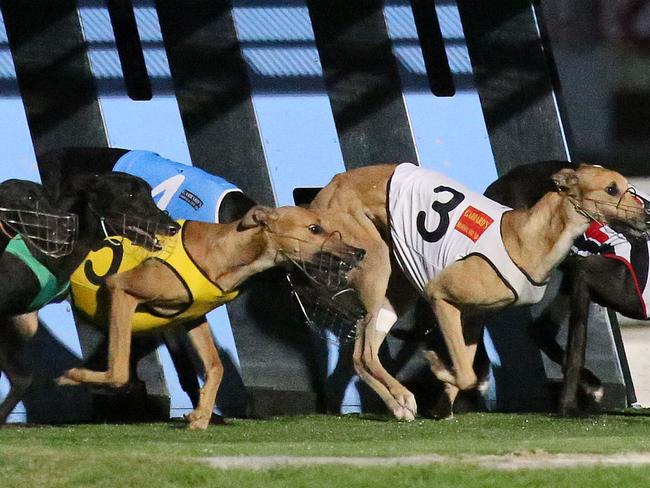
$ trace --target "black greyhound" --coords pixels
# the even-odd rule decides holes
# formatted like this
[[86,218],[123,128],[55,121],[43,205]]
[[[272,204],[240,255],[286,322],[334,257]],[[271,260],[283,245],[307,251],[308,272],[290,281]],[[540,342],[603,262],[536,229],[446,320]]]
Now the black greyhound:
[[[32,336],[37,326],[36,310],[46,302],[60,297],[71,274],[81,263],[90,250],[103,243],[108,227],[112,235],[120,235],[140,242],[145,246],[155,250],[158,242],[155,233],[162,235],[174,235],[180,226],[156,207],[151,197],[151,188],[143,179],[122,173],[95,175],[67,173],[60,181],[60,186],[47,187],[54,198],[55,206],[59,211],[75,213],[79,221],[78,238],[71,253],[61,258],[54,258],[45,254],[26,241],[26,246],[37,266],[28,266],[29,259],[20,258],[21,253],[12,251],[13,240],[0,258],[0,275],[13,278],[0,281],[0,370],[6,374],[11,384],[10,392],[0,406],[0,424],[4,421],[31,383],[31,373],[19,361],[19,353],[26,339]],[[43,296],[42,278],[37,275],[43,267],[49,272],[50,283],[55,282],[53,296]]]
[[34,182],[17,179],[10,179],[0,183],[0,254],[4,251],[10,240],[20,233],[34,245],[47,254],[61,256],[71,252],[76,236],[76,216],[72,214],[61,214],[52,204],[42,185]]
[[[55,187],[65,180],[69,174],[85,174],[89,173],[102,174],[110,172],[120,158],[130,151],[129,149],[96,147],[66,147],[46,152],[38,157],[39,169],[43,183],[47,187]],[[241,192],[231,192],[224,195],[219,206],[219,223],[230,223],[243,217],[248,210],[257,203]]]
[[[565,276],[562,286],[570,295],[570,307],[569,330],[566,353],[558,343],[537,326],[533,329],[539,344],[551,359],[563,365],[564,381],[558,404],[558,414],[565,416],[580,413],[577,395],[579,386],[593,400],[598,401],[603,392],[600,382],[592,372],[584,368],[586,347],[589,305],[592,301],[616,311],[627,317],[647,320],[646,310],[637,283],[645,287],[646,279],[638,280],[640,276],[648,277],[648,242],[644,236],[634,235],[621,227],[620,231],[631,245],[631,264],[610,252],[614,249],[603,249],[584,239],[576,241],[577,247],[592,252],[607,252],[607,255],[569,256],[561,266]],[[485,191],[485,195],[493,200],[513,208],[529,208],[547,192],[556,190],[550,176],[563,168],[575,168],[575,163],[563,161],[546,161],[517,167],[491,184]],[[549,313],[542,316],[536,325],[550,326]],[[558,325],[553,324],[557,332]]]

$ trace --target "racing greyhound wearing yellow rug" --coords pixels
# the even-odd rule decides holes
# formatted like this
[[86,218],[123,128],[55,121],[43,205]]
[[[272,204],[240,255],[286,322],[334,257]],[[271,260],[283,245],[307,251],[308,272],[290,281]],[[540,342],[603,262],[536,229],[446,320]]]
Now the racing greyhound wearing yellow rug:
[[171,254],[163,259],[132,252],[127,241],[118,247],[108,239],[104,247],[90,254],[71,277],[73,303],[78,311],[96,325],[108,325],[109,350],[107,371],[102,372],[79,368],[70,369],[57,380],[61,384],[87,383],[117,387],[125,385],[129,379],[129,358],[132,332],[153,332],[167,326],[185,326],[190,328],[189,335],[203,365],[205,378],[198,405],[188,417],[190,429],[205,429],[209,422],[223,372],[223,368],[205,317],[209,311],[235,298],[239,286],[252,275],[285,262],[314,262],[325,252],[344,263],[362,259],[364,251],[347,245],[331,229],[319,212],[295,207],[272,208],[255,206],[241,220],[228,224],[212,224],[193,221],[181,221],[182,229],[173,239],[177,242],[165,244]]
[[367,250],[364,262],[349,275],[368,312],[357,333],[353,358],[356,372],[382,399],[398,419],[413,420],[418,410],[414,396],[384,369],[378,358],[379,348],[398,316],[385,295],[392,267],[387,241],[391,243],[396,261],[431,306],[450,353],[452,369],[448,369],[433,351],[425,353],[433,372],[445,385],[446,404],[441,406],[444,416],[452,415],[453,402],[459,390],[475,388],[477,380],[472,364],[477,344],[482,335],[481,313],[515,304],[533,303],[541,298],[549,274],[567,254],[574,239],[586,230],[592,218],[608,221],[617,220],[641,230],[647,228],[646,215],[641,204],[628,190],[627,180],[620,174],[598,166],[582,165],[577,170],[565,169],[552,176],[558,192],[547,193],[531,210],[511,210],[495,203],[440,174],[407,163],[400,165],[380,165],[361,168],[337,175],[314,199],[310,208],[335,210],[346,219],[336,224],[349,243]]

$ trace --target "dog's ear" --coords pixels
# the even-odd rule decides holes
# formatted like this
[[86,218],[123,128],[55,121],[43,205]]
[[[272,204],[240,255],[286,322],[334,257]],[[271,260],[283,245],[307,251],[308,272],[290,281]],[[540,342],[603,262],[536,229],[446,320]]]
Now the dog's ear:
[[239,229],[242,230],[258,227],[268,227],[271,222],[278,219],[278,213],[274,208],[258,205],[251,208],[244,216],[241,220],[239,225]]
[[85,212],[85,208],[89,202],[89,196],[94,194],[96,186],[99,181],[98,175],[92,174],[74,174],[69,176],[60,188],[57,189],[55,195],[50,194],[57,203],[57,207],[61,210],[76,213],[81,215]]
[[577,196],[579,178],[577,172],[574,170],[569,168],[565,168],[552,175],[552,179],[559,193],[565,193],[570,196]]

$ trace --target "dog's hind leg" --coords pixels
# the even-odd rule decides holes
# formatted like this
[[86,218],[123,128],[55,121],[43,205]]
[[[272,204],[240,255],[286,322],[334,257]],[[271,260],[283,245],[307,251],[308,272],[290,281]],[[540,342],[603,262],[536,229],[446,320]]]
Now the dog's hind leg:
[[10,390],[7,396],[0,405],[0,424],[4,423],[11,412],[22,398],[32,382],[32,372],[22,364],[20,355],[26,341],[34,335],[38,325],[36,312],[13,317],[7,317],[0,321],[0,372],[4,372],[10,382]]
[[175,328],[164,330],[162,334],[163,340],[168,350],[178,377],[182,390],[187,394],[194,408],[196,408],[199,402],[199,396],[200,386],[197,378],[196,369],[186,347],[185,330]]
[[[463,390],[475,388],[478,380],[473,368],[473,361],[477,346],[482,334],[482,317],[476,313],[482,310],[500,308],[512,303],[514,296],[490,266],[481,257],[471,256],[457,262],[441,271],[439,275],[425,286],[425,295],[431,306],[448,350],[452,365],[452,373],[444,377],[444,382]],[[432,370],[434,374],[441,369],[438,364],[434,364]],[[456,397],[452,389],[446,388],[450,395]],[[476,315],[469,316],[466,311],[470,311]],[[453,376],[453,381],[449,381],[449,375]]]
[[198,405],[187,417],[190,429],[206,429],[211,419],[216,397],[223,375],[224,369],[215,344],[207,321],[203,319],[203,323],[189,330],[189,335],[192,343],[202,363],[204,370],[204,385],[201,389]]

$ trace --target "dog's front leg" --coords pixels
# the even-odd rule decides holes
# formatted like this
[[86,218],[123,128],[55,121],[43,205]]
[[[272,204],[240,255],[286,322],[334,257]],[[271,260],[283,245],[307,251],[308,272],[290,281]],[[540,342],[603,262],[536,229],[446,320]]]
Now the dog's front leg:
[[366,326],[363,349],[363,363],[374,378],[380,378],[389,391],[393,399],[398,404],[398,408],[388,405],[397,419],[410,421],[414,420],[417,413],[417,405],[414,395],[385,370],[379,359],[379,350],[387,335],[397,320],[397,314],[386,297],[376,316],[372,316]]
[[577,398],[578,387],[585,362],[588,320],[590,304],[590,295],[586,280],[581,275],[579,267],[576,271],[572,285],[571,301],[570,305],[571,309],[569,321],[567,345],[563,370],[564,374],[564,381],[559,400],[558,413],[562,416],[571,416],[579,413]]
[[200,395],[198,405],[187,417],[190,429],[206,429],[211,419],[212,413],[215,403],[217,394],[223,375],[224,370],[207,321],[203,320],[201,324],[189,330],[189,336],[194,347],[202,363],[204,370],[204,385],[200,390]]
[[24,395],[32,381],[32,373],[31,368],[25,366],[21,360],[21,353],[24,348],[25,341],[31,338],[36,331],[38,324],[36,311],[32,313],[13,317],[6,317],[0,321],[0,373],[4,372],[10,382],[10,390],[7,396],[0,405],[0,424],[4,423],[8,416]]
[[386,377],[389,376],[387,372],[385,376],[378,375],[373,374],[365,365],[371,362],[364,360],[366,345],[365,334],[367,330],[367,317],[358,326],[358,331],[355,340],[355,344],[353,356],[353,362],[355,371],[362,381],[372,388],[375,392],[384,402],[396,418],[400,420],[404,419],[404,410],[389,390],[387,386],[387,382]]
[[373,226],[369,226],[368,237],[356,243],[367,251],[362,265],[353,279],[360,296],[368,312],[365,318],[359,325],[359,330],[356,340],[353,358],[355,369],[360,378],[370,386],[386,404],[396,418],[400,420],[413,420],[417,412],[417,405],[414,395],[385,370],[379,359],[379,349],[385,338],[397,319],[395,312],[386,298],[386,293],[391,272],[389,249]]
[[130,379],[129,361],[131,346],[131,320],[138,304],[138,298],[127,291],[133,270],[128,272],[111,276],[106,281],[106,286],[110,294],[110,306],[108,340],[108,369],[104,372],[95,371],[84,368],[73,368],[64,373],[64,375],[57,379],[57,383],[63,385],[74,385],[84,383],[114,387],[123,387]]
[[[445,382],[462,390],[474,388],[477,384],[477,377],[473,369],[473,361],[478,342],[481,338],[482,324],[480,316],[485,310],[502,308],[512,303],[515,297],[511,291],[488,263],[480,257],[470,256],[451,265],[440,272],[437,277],[426,285],[424,292],[437,320],[451,359],[453,371],[441,379]],[[432,371],[436,374],[443,371],[439,363],[432,364]],[[453,394],[454,389],[446,388],[448,394]],[[468,316],[467,311],[473,312],[474,316]]]
[[[590,371],[584,367],[587,336],[587,325],[589,310],[589,300],[597,300],[601,305],[610,306],[627,317],[639,319],[647,319],[646,314],[635,283],[636,279],[626,265],[618,260],[599,256],[591,256],[586,258],[575,258],[575,270],[573,274],[571,305],[571,313],[569,323],[569,340],[564,367],[565,379],[559,402],[559,414],[564,415],[578,413],[578,404],[576,398],[578,380],[580,388],[590,402],[599,403],[602,399],[604,391],[600,380]],[[614,288],[611,283],[617,283]]]

